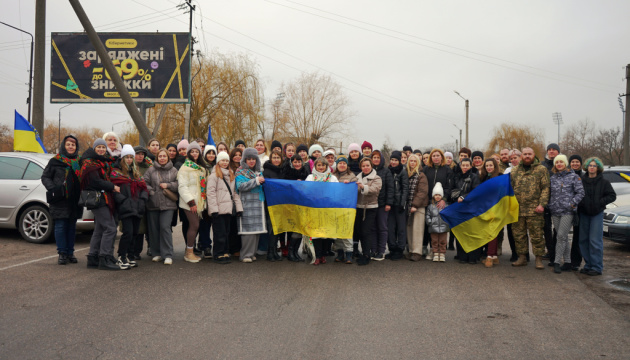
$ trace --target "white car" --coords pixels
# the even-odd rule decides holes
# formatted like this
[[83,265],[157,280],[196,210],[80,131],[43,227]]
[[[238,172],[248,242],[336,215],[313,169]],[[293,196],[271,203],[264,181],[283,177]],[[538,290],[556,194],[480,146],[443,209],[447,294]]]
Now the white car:
[[[46,189],[41,182],[41,176],[46,165],[53,155],[21,152],[0,152],[0,215],[0,228],[7,228],[18,229],[22,237],[26,240],[33,243],[44,243],[52,238],[54,231],[54,223],[49,211],[49,207],[46,201]],[[77,221],[77,231],[90,231],[94,229],[94,220],[92,212],[84,209],[82,218]]]

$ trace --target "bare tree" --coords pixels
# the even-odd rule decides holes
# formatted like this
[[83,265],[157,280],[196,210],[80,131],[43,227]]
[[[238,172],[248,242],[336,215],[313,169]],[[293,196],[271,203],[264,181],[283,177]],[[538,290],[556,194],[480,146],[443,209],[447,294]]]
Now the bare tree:
[[[614,166],[623,164],[623,135],[621,129],[619,127],[605,130],[599,130],[593,138],[596,148],[595,155],[601,158],[604,163],[610,165]],[[585,154],[587,156],[591,156],[586,154]]]
[[576,124],[572,125],[567,128],[560,144],[562,153],[571,155],[572,154],[579,154],[583,156],[588,156],[588,154],[595,154],[597,150],[597,145],[595,138],[597,135],[597,127],[595,123],[587,118],[580,121]]
[[0,151],[6,152],[13,151],[13,136],[12,132],[13,132],[10,126],[2,124],[0,124]]
[[349,109],[350,105],[349,99],[344,93],[341,86],[332,80],[331,76],[315,73],[303,73],[299,78],[287,84],[283,84],[282,89],[286,96],[285,106],[287,111],[289,130],[294,136],[293,141],[310,145],[316,143],[332,143],[346,135],[353,115]]
[[512,149],[521,149],[525,147],[529,147],[533,148],[537,156],[542,160],[545,156],[544,135],[543,131],[528,125],[512,124],[508,123],[504,123],[494,128],[492,135],[492,137],[487,146],[486,155],[490,155],[496,153],[505,148]]

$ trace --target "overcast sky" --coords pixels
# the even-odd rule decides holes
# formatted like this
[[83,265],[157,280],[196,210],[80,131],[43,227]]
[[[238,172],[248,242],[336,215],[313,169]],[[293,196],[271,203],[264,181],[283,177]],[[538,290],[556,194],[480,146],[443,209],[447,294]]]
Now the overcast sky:
[[[604,128],[622,126],[622,116],[617,97],[625,92],[625,65],[630,63],[630,49],[628,45],[630,1],[547,0],[543,1],[467,0],[417,1],[200,0],[192,2],[197,6],[193,34],[199,41],[196,47],[204,52],[247,53],[259,64],[266,99],[275,98],[280,83],[292,80],[302,72],[318,71],[329,74],[343,86],[355,112],[353,141],[369,140],[379,148],[387,135],[398,148],[407,142],[422,148],[453,142],[460,134],[454,125],[464,129],[465,117],[464,100],[455,94],[454,89],[470,101],[470,146],[475,149],[485,147],[493,127],[504,122],[528,124],[544,131],[547,142],[557,142],[557,127],[552,120],[552,113],[561,112],[566,127],[588,117]],[[176,0],[83,0],[82,4],[97,31],[177,31],[188,32],[188,15],[176,9]],[[12,125],[14,108],[26,116],[30,37],[7,27],[0,25],[0,123]],[[61,111],[63,124],[75,126],[88,125],[110,130],[113,124],[130,118],[123,105],[99,105],[75,104]],[[47,63],[50,59],[50,32],[83,31],[67,0],[47,0]],[[34,33],[34,0],[3,0],[2,21]],[[57,120],[60,104],[51,104],[46,86],[45,118]],[[125,125],[119,124],[114,128],[121,132]],[[50,76],[47,64],[47,83]]]

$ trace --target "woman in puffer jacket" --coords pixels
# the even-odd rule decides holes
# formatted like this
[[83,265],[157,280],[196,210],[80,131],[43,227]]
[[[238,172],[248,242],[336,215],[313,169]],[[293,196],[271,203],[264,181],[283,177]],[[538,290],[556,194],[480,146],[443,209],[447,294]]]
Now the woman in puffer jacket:
[[179,207],[183,209],[188,222],[188,230],[186,236],[186,241],[187,245],[184,260],[188,262],[198,263],[201,259],[194,254],[193,250],[202,215],[206,208],[206,189],[207,173],[204,166],[200,146],[194,141],[187,146],[187,157],[180,169],[177,176],[178,184],[178,191],[180,196],[179,203]]
[[[554,264],[554,273],[560,273],[563,271],[571,271],[572,267],[571,260],[571,244],[568,238],[568,234],[573,224],[573,218],[576,214],[579,203],[584,198],[585,192],[582,182],[578,175],[569,169],[569,164],[566,155],[557,155],[553,161],[554,165],[550,179],[550,198],[548,206],[551,213],[553,226],[557,234],[557,239]],[[561,260],[564,260],[564,265],[560,265]]]
[[82,215],[83,209],[78,204],[81,189],[79,183],[80,168],[79,143],[76,137],[68,134],[63,140],[58,154],[49,161],[41,176],[42,183],[50,193],[56,191],[63,196],[55,202],[49,202],[50,213],[54,221],[54,235],[57,247],[59,265],[65,265],[69,263],[78,263],[77,259],[74,255],[74,249],[77,219]]
[[122,234],[119,242],[118,251],[118,260],[124,265],[131,267],[137,267],[134,254],[134,241],[138,234],[140,223],[146,210],[146,202],[148,199],[148,191],[144,180],[135,163],[135,151],[131,145],[127,144],[123,146],[120,159],[114,164],[110,176],[111,182],[120,187],[120,192],[114,194],[117,215],[122,225]]
[[371,258],[370,254],[371,244],[376,241],[376,233],[373,228],[376,217],[378,206],[378,196],[382,187],[382,181],[374,168],[370,158],[364,157],[359,163],[361,171],[357,176],[358,193],[357,208],[354,231],[354,243],[358,248],[358,242],[361,241],[362,254],[357,261],[357,265],[365,265],[369,264]]
[[172,200],[165,196],[164,190],[167,189],[176,194],[178,191],[177,170],[169,159],[168,152],[166,149],[160,149],[157,154],[157,159],[153,166],[148,169],[144,176],[149,192],[149,199],[147,205],[147,218],[150,247],[153,260],[157,262],[164,259],[164,265],[171,265],[173,256],[172,224],[171,220],[177,209],[177,202]]
[[214,243],[213,252],[213,261],[219,264],[230,264],[229,239],[230,226],[233,217],[242,215],[243,209],[240,199],[235,186],[235,173],[229,168],[230,162],[229,155],[225,152],[220,152],[217,156],[217,163],[208,180],[207,196],[208,202],[208,213],[212,216],[213,222],[212,230]]

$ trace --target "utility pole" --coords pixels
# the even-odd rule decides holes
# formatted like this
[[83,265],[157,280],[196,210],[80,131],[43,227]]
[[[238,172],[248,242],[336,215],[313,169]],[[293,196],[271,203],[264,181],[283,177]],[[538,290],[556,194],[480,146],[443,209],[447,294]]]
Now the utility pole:
[[69,0],[69,1],[86,32],[90,41],[94,47],[112,81],[115,86],[117,91],[139,132],[140,138],[147,142],[151,139],[151,134],[127,89],[122,79],[115,68],[108,54],[106,49],[92,25],[78,0]]
[[468,149],[469,147],[469,100],[463,97],[459,92],[454,90],[455,93],[460,97],[465,100],[465,104],[466,120],[465,124],[466,134],[466,140],[465,145]]
[[[630,114],[627,110],[625,113],[624,132],[623,137],[624,165],[630,165]],[[626,101],[626,106],[628,103],[628,99],[630,95],[630,63],[626,67],[626,95],[625,93]]]
[[552,114],[553,122],[558,125],[558,138],[557,143],[560,144],[560,125],[563,124],[563,121],[561,113],[557,112],[556,112]]
[[45,49],[46,27],[46,0],[36,0],[35,29],[34,73],[30,75],[34,77],[32,105],[33,110],[31,123],[39,134],[42,139],[44,138],[44,112],[45,70],[45,64],[46,56]]
[[[193,12],[196,8],[196,6],[191,4],[191,0],[186,0],[186,4],[181,4],[176,7],[181,10],[188,6],[189,20],[189,30],[190,46],[191,52],[190,50],[191,58],[190,56],[191,69],[192,71],[192,58],[194,55],[194,49],[193,51],[195,41],[192,35],[192,30]],[[191,103],[193,91],[192,90],[192,82],[195,78],[193,77],[190,83],[190,97],[188,102],[185,106],[185,115],[184,136],[185,140],[189,138],[190,124],[191,114],[192,108]],[[201,68],[201,62],[200,65]]]

